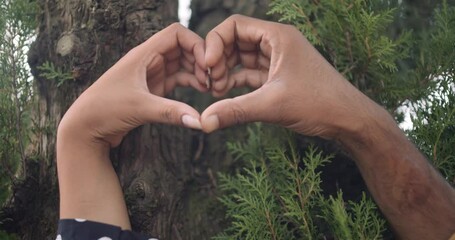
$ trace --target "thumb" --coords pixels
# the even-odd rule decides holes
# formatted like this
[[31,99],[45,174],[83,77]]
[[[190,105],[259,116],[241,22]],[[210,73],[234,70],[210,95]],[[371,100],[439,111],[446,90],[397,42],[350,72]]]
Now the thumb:
[[210,106],[202,113],[201,122],[203,131],[208,133],[218,129],[224,128],[235,124],[239,124],[258,121],[270,122],[274,119],[269,111],[269,106],[272,101],[266,96],[270,96],[265,93],[265,89],[260,88],[252,92],[244,95],[229,99],[222,100],[215,103]]
[[154,123],[162,123],[175,125],[182,126],[195,129],[202,129],[200,121],[200,116],[199,112],[190,106],[184,103],[150,94],[149,99],[145,105],[143,114],[145,122]]

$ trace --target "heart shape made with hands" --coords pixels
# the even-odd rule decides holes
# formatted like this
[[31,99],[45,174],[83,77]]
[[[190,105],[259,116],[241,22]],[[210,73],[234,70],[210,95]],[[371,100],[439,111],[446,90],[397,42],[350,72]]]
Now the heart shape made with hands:
[[[234,88],[249,87],[255,89],[260,88],[266,81],[268,77],[270,62],[270,58],[265,55],[258,46],[259,42],[246,42],[238,41],[230,36],[222,36],[215,29],[208,34],[205,43],[205,62],[201,64],[206,66],[205,77],[205,83],[199,80],[199,84],[205,87],[204,91],[210,91],[214,97],[223,97]],[[247,116],[250,113],[245,108],[248,102],[252,103],[253,99],[243,100],[250,96],[247,94],[233,99],[225,99],[214,103],[207,108],[201,115],[201,128],[206,132],[210,132],[221,127],[247,122],[252,120]],[[185,125],[199,128],[196,122],[183,119]],[[254,101],[257,108],[259,103]],[[222,38],[231,38],[230,41]]]
[[[245,86],[257,89],[267,82],[269,75],[269,70],[271,59],[271,46],[267,43],[262,42],[263,33],[259,31],[249,31],[258,25],[265,24],[273,24],[239,16],[227,20],[207,34],[205,41],[205,62],[208,69],[212,95],[216,97],[223,96],[232,89]],[[235,124],[259,120],[263,121],[272,120],[268,117],[264,116],[264,112],[260,113],[264,105],[269,103],[265,99],[273,96],[271,94],[261,93],[261,91],[256,91],[231,99],[227,99],[216,102],[210,106],[202,113],[201,118],[202,129],[207,132],[210,132],[221,127],[225,127]]]
[[[265,101],[263,94],[267,94],[268,100],[274,95],[272,91],[256,91],[230,99],[226,99],[216,102],[210,106],[201,114],[191,107],[181,102],[163,98],[177,86],[186,87],[192,87],[201,92],[211,91],[212,95],[216,97],[223,96],[232,89],[246,86],[254,88],[258,88],[267,83],[271,58],[272,46],[267,42],[262,41],[264,33],[270,26],[278,24],[240,16],[235,16],[228,19],[212,30],[204,40],[191,31],[179,24],[174,24],[157,33],[140,45],[133,49],[103,76],[112,83],[112,79],[125,78],[132,79],[139,84],[148,83],[140,89],[136,89],[126,86],[117,90],[125,92],[138,91],[147,93],[146,102],[156,108],[152,111],[148,109],[139,111],[143,116],[127,120],[130,124],[118,132],[125,132],[133,126],[140,125],[149,122],[156,122],[174,124],[202,130],[208,132],[234,124],[252,121],[266,121],[272,119],[261,109],[269,108],[270,101]],[[131,70],[137,68],[138,62],[142,62],[145,68],[139,68],[137,75],[132,74]],[[136,98],[128,101],[134,103],[136,109],[142,107]],[[250,32],[250,28],[262,27],[263,31]],[[125,106],[123,111],[128,117],[128,106]],[[124,101],[131,97],[125,96],[119,99]],[[97,83],[104,82],[102,77]],[[120,133],[111,133],[116,136]],[[118,118],[126,118],[119,115]]]
[[[249,86],[255,91],[233,98],[217,101],[204,110],[202,114],[180,111],[181,122],[176,121],[171,109],[165,115],[169,115],[167,123],[181,124],[208,132],[240,123],[259,121],[278,124],[308,135],[316,135],[329,138],[333,133],[329,129],[339,114],[331,115],[334,103],[339,101],[339,91],[357,92],[318,52],[296,28],[286,25],[236,15],[227,19],[209,32],[204,40],[189,30],[180,25],[174,25],[177,44],[172,44],[169,38],[157,40],[159,44],[149,44],[156,49],[168,45],[175,48],[164,53],[166,74],[172,73],[168,79],[170,84],[164,93],[178,85],[183,86],[191,86],[202,92],[210,91],[214,97],[221,97],[234,88]],[[150,86],[152,81],[148,81],[150,91],[154,88]],[[360,96],[356,93],[351,93],[355,98]]]
[[[361,101],[365,102],[365,97],[344,79],[317,51],[298,30],[290,26],[236,15],[227,19],[207,34],[205,40],[179,24],[174,24],[155,34],[143,43],[131,50],[106,72],[78,98],[65,115],[60,124],[59,129],[108,142],[112,146],[117,146],[127,132],[138,126],[148,123],[165,123],[199,129],[208,132],[240,123],[259,121],[278,124],[303,134],[331,138],[340,124],[351,124]],[[221,97],[234,88],[247,86],[257,90],[233,98],[225,99],[215,102],[201,113],[185,103],[163,98],[177,86],[192,87],[201,92],[211,92],[214,97]]]
[[[182,86],[191,86],[201,92],[210,91],[214,97],[222,97],[232,89],[246,86],[257,89],[266,84],[269,77],[269,68],[271,64],[272,46],[269,39],[264,41],[264,36],[270,31],[270,27],[280,27],[284,25],[254,19],[242,16],[232,16],[208,33],[202,47],[198,47],[200,42],[194,38],[195,42],[190,55],[189,48],[181,50],[180,69],[195,76],[184,75],[190,80],[178,79],[176,84]],[[274,122],[274,118],[269,116],[270,112],[261,111],[271,106],[265,106],[271,103],[264,98],[272,99],[273,91],[260,90],[230,99],[225,99],[214,103],[205,110],[198,119],[190,115],[183,115],[182,119],[183,125],[191,128],[202,129],[207,133],[217,129],[240,123],[254,121],[265,121]],[[191,31],[182,27],[179,31],[186,32]],[[191,38],[179,38],[179,41],[186,41]],[[179,43],[184,49],[185,44]],[[166,89],[173,89],[173,85]]]
[[247,86],[256,90],[234,98],[217,101],[204,110],[200,117],[200,126],[196,120],[188,123],[183,117],[184,125],[200,128],[207,132],[241,123],[260,121],[277,124],[291,129],[301,134],[312,136],[318,136],[329,139],[333,138],[341,128],[352,125],[359,117],[359,109],[365,109],[364,103],[375,104],[348,82],[309,42],[296,28],[292,26],[236,15],[227,19],[208,33],[204,42],[204,58],[195,57],[195,66],[199,65],[201,69],[195,68],[195,74],[201,86],[206,85],[207,77],[210,77],[211,93],[216,97],[222,96],[234,88]]
[[[250,116],[259,117],[254,112],[258,105],[251,109],[252,100],[247,99],[252,93],[232,99],[227,99],[217,102],[210,106],[201,114],[188,104],[163,97],[177,86],[192,87],[202,92],[207,92],[208,69],[210,69],[211,91],[214,96],[221,96],[233,88],[247,85],[258,88],[267,74],[269,61],[257,47],[260,39],[255,39],[249,43],[244,43],[234,36],[235,30],[234,19],[230,18],[209,33],[205,41],[196,34],[179,24],[173,24],[157,33],[141,44],[132,49],[107,71],[75,101],[62,119],[59,126],[59,132],[72,133],[106,142],[112,147],[117,146],[128,132],[136,127],[148,123],[163,123],[184,126],[203,130],[208,132],[237,123],[253,120],[265,120],[261,118],[255,119],[245,117]],[[240,70],[233,72],[235,66],[240,66]],[[235,101],[245,99],[242,103]]]

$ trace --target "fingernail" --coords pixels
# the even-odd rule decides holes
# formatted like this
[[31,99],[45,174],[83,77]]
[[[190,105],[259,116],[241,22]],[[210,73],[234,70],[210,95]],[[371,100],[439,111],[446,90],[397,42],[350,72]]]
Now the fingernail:
[[207,72],[206,87],[207,89],[211,90],[212,86],[211,71],[211,69],[212,68],[208,67]]
[[202,129],[201,123],[200,123],[199,119],[194,118],[193,116],[187,115],[183,115],[182,117],[182,121],[184,125],[185,126],[189,128],[198,129]]
[[219,120],[217,115],[211,115],[207,117],[204,122],[204,131],[207,132],[211,132],[219,128]]

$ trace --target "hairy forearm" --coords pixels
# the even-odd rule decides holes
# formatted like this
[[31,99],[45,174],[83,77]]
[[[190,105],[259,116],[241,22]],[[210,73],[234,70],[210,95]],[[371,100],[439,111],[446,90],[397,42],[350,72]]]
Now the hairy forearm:
[[375,104],[370,104],[367,116],[358,123],[360,127],[355,131],[345,135],[339,140],[349,151],[353,156],[370,191],[380,208],[400,238],[405,239],[448,239],[455,230],[455,191],[428,162],[425,158],[406,137],[396,124],[391,116],[383,109]]

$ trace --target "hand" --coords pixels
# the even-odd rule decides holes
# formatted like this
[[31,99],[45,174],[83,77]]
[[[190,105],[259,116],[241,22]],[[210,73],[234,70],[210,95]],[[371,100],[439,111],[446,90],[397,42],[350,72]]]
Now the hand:
[[199,114],[195,109],[183,103],[163,98],[165,94],[173,90],[175,86],[191,86],[201,91],[207,91],[199,82],[205,80],[206,75],[201,66],[204,66],[204,41],[194,33],[178,24],[173,25],[157,33],[142,44],[133,49],[112,67],[79,97],[65,115],[59,126],[57,140],[57,161],[60,195],[60,218],[81,218],[119,226],[123,229],[131,229],[127,210],[118,178],[109,159],[109,149],[119,144],[126,133],[137,126],[150,122],[168,123],[200,129]]
[[194,33],[179,24],[173,24],[153,36],[145,42],[133,49],[103,75],[88,89],[81,95],[68,111],[60,124],[59,132],[71,131],[73,136],[86,136],[91,140],[100,140],[107,143],[112,147],[117,146],[125,134],[132,129],[143,124],[152,122],[182,125],[193,128],[200,129],[199,114],[196,110],[186,104],[163,98],[164,95],[173,90],[175,86],[191,86],[200,91],[206,91],[205,86],[198,83],[206,80],[206,74],[202,68],[204,64],[204,41]]
[[[335,138],[341,130],[355,131],[358,126],[351,123],[361,118],[363,109],[369,109],[364,104],[375,104],[356,89],[338,73],[294,27],[277,23],[258,20],[242,16],[232,16],[208,33],[206,40],[206,53],[205,58],[207,67],[211,67],[211,77],[213,81],[213,95],[220,96],[235,87],[249,86],[258,89],[248,94],[231,99],[222,100],[213,104],[203,112],[201,120],[204,131],[208,132],[238,123],[260,121],[278,124],[294,130],[302,134],[330,138]],[[239,64],[240,70],[234,71]]]
[[[290,26],[238,16],[233,16],[222,23],[207,35],[205,60],[208,67],[212,67],[213,93],[216,97],[222,95],[234,87],[249,86],[258,89],[248,94],[214,103],[202,113],[201,121],[204,131],[209,132],[241,122],[260,121],[279,124],[303,134],[338,140],[351,154],[360,170],[370,192],[400,239],[447,239],[455,230],[454,224],[455,220],[455,191],[434,169],[397,126],[393,118],[381,107],[357,90],[336,71],[311,45],[297,30]],[[234,71],[238,64],[241,70]]]

